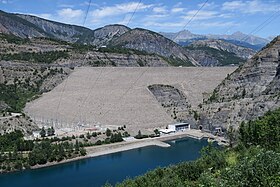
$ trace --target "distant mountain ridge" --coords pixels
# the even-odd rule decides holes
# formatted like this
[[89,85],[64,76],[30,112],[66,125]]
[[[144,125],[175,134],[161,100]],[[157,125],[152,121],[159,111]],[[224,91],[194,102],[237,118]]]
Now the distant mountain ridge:
[[[227,40],[216,42],[207,38],[209,36],[198,35],[185,30],[178,33],[167,33],[166,38],[163,33],[160,34],[146,29],[138,28],[132,29],[123,25],[114,24],[105,26],[94,30],[79,26],[61,23],[40,18],[35,16],[19,14],[7,13],[0,10],[0,33],[11,34],[23,38],[43,37],[56,39],[72,43],[86,44],[90,44],[97,49],[101,47],[126,48],[145,52],[149,54],[155,54],[161,56],[172,65],[177,66],[221,66],[234,64],[237,65],[244,62],[245,59],[251,56],[254,53],[251,51],[236,45],[237,40],[233,40],[228,43]],[[180,45],[172,40],[172,38],[178,40],[181,45],[182,42],[193,43],[192,48],[184,48]],[[205,44],[204,48],[195,46],[198,40]],[[228,50],[223,46],[227,46],[231,48],[236,50]],[[236,33],[235,35],[241,37],[241,34]],[[249,48],[253,47],[249,44]],[[247,55],[243,53],[247,51]]]
[[213,48],[218,50],[227,51],[227,52],[236,54],[237,56],[246,60],[250,58],[257,52],[253,50],[252,49],[236,45],[233,44],[225,41],[223,40],[207,39],[209,40],[199,40],[194,42],[189,46],[196,47],[208,47]]
[[238,31],[230,35],[225,35],[227,34],[221,35],[215,35],[211,34],[205,35],[194,34],[187,30],[183,30],[176,33],[169,33],[161,32],[162,35],[180,44],[185,46],[188,45],[194,41],[200,40],[215,39],[224,40],[237,45],[241,45],[245,47],[249,47],[254,50],[258,50],[265,46],[269,41],[268,39],[267,39],[252,35],[248,35]]

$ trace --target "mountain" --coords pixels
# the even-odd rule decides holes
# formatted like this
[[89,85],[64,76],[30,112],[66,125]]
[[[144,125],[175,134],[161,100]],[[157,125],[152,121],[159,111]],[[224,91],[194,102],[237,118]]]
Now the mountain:
[[22,38],[31,37],[45,37],[50,36],[46,32],[39,28],[35,25],[19,17],[14,14],[7,13],[2,11],[0,11],[0,32],[6,34],[11,34]]
[[170,33],[172,32],[167,33],[163,32],[160,32],[160,34],[167,38],[168,38],[174,41],[180,45],[183,46],[187,46],[193,42],[196,41],[200,40],[204,40],[208,38],[207,37],[203,35],[194,34],[187,30],[183,30],[176,33]]
[[56,39],[74,43],[80,43],[85,44],[83,43],[89,44],[100,47],[100,46],[107,45],[109,41],[110,41],[114,38],[119,36],[130,30],[131,29],[127,27],[122,25],[109,25],[93,30],[83,27],[74,25],[70,25],[52,21],[46,20],[38,17],[27,15],[15,14],[19,17],[35,25],[39,28],[43,30],[44,32],[48,33],[48,35]]
[[125,48],[134,49],[142,51],[145,51],[149,53],[154,53],[161,56],[168,58],[171,64],[176,65],[191,66],[195,64],[197,65],[195,61],[189,57],[187,50],[186,50],[174,42],[155,32],[150,31],[145,29],[136,28],[129,31],[125,33],[119,37],[113,40],[110,44],[110,46],[117,47]]
[[209,39],[207,40],[202,40],[194,42],[189,46],[194,47],[208,47],[216,49],[222,51],[226,51],[230,53],[234,53],[237,56],[244,59],[248,59],[252,57],[252,56],[257,52],[251,49],[236,45],[233,44],[222,40]]
[[1,21],[0,22],[0,33],[11,34],[23,38],[30,37],[48,37],[74,43],[87,43],[98,46],[107,45],[110,40],[121,35],[131,29],[128,28],[128,27],[120,25],[108,25],[104,27],[93,30],[84,27],[73,25],[65,24],[44,19],[35,16],[19,14],[14,14],[8,13],[1,11],[0,14]]
[[236,45],[233,44],[222,40],[209,39],[207,40],[202,40],[196,41],[191,44],[190,45],[185,47],[189,52],[190,50],[189,55],[201,65],[204,66],[219,66],[234,65],[238,65],[244,63],[247,59],[251,57],[256,53],[254,50]]
[[237,128],[243,120],[248,121],[264,115],[265,112],[279,108],[280,104],[280,36],[278,36],[264,48],[250,59],[243,65],[225,79],[214,91],[201,107],[200,109],[201,125],[210,129],[215,127],[220,126],[226,129],[229,124]]
[[97,46],[105,46],[109,44],[111,40],[118,37],[132,29],[123,25],[119,25],[115,24],[116,25],[108,25],[101,28],[99,28],[93,31],[93,34],[94,38],[91,44]]
[[181,41],[184,42],[184,41],[194,39],[194,38],[197,39],[202,38],[200,39],[205,39],[206,37],[202,35],[194,34],[187,30],[184,30],[180,31],[176,33],[166,33],[162,32],[158,33],[161,34],[166,37],[178,43]]
[[[248,47],[254,50],[258,50],[265,46],[269,41],[269,40],[259,37],[252,35],[248,35],[238,31],[230,35],[211,35],[213,34],[205,35],[200,35],[189,32],[191,31],[184,30],[176,33],[167,33],[161,32],[162,35],[168,38],[173,40],[181,45],[186,46],[190,44],[195,41],[200,40],[214,39],[225,40],[237,45],[240,45],[244,47]],[[175,36],[177,38],[174,40]]]
[[[12,34],[21,38],[43,37],[56,39],[73,43],[90,44],[99,47],[103,47],[108,45],[111,47],[122,47],[144,51],[150,54],[153,53],[164,57],[171,65],[194,66],[190,59],[189,59],[185,49],[184,49],[177,44],[157,33],[143,29],[131,29],[122,25],[109,25],[93,30],[83,27],[60,23],[44,19],[34,16],[8,13],[1,11],[0,14],[0,33]],[[125,42],[132,42],[129,44],[123,45]]]
[[[180,43],[186,43],[193,42],[195,43],[188,48],[184,48],[171,40],[158,33],[139,28],[131,29],[123,25],[109,25],[93,30],[84,27],[72,25],[51,21],[34,16],[28,15],[7,13],[2,11],[0,13],[0,33],[11,34],[23,38],[45,37],[68,42],[88,45],[89,44],[96,48],[105,47],[113,48],[114,52],[122,50],[116,50],[116,48],[125,48],[145,52],[145,55],[152,54],[156,54],[158,59],[164,58],[164,61],[175,66],[219,66],[243,63],[246,56],[250,56],[252,52],[243,48],[227,44],[227,48],[221,41],[214,45],[223,45],[223,47],[213,47],[214,43],[213,41],[207,39],[208,36],[194,34],[189,31],[185,30],[178,33],[167,33],[166,36],[174,39]],[[242,33],[234,33],[235,38],[242,37]],[[154,65],[163,63],[162,59],[157,63],[153,63]],[[198,47],[196,43],[198,40],[206,42],[200,42]],[[224,47],[228,49],[232,46],[232,50],[224,50]],[[128,63],[123,61],[121,64],[131,65]],[[141,65],[150,64],[142,61]],[[209,44],[204,43],[209,41]]]
[[254,45],[265,44],[269,42],[269,40],[256,36],[252,35],[248,35],[243,33],[239,31],[236,32],[230,35],[208,35],[209,38],[219,39],[232,40],[240,41],[248,43],[252,45]]

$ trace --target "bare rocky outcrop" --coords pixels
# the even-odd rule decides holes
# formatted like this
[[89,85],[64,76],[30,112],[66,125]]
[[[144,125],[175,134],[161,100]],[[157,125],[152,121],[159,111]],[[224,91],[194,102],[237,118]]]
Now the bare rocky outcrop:
[[108,25],[101,28],[99,28],[93,31],[94,38],[92,42],[90,43],[92,44],[99,47],[103,46],[107,46],[111,40],[118,37],[127,32],[131,29],[123,25],[119,25],[116,24],[112,25]]
[[252,58],[225,79],[214,91],[210,97],[201,108],[201,124],[208,128],[213,128],[216,126],[221,126],[226,128],[231,125],[237,128],[241,122],[251,120],[264,115],[264,113],[270,110],[274,110],[280,107],[279,67],[280,61],[280,37],[278,36],[269,44]]
[[28,117],[24,116],[20,115],[22,116],[14,116],[0,117],[0,134],[3,134],[12,132],[16,130],[20,130],[22,132],[26,135],[31,135],[33,131],[39,130],[38,126]]
[[156,85],[152,85],[148,86],[148,88],[155,97],[160,104],[166,111],[174,120],[181,121],[186,118],[186,114],[187,116],[191,107],[191,106],[186,97],[184,93],[180,90],[170,85],[164,85],[154,84]]

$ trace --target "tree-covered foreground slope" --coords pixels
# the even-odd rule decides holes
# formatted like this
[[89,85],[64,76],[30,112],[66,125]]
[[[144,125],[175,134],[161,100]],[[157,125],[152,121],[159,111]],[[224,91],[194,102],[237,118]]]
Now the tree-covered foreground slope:
[[[260,187],[275,187],[280,186],[280,109],[273,112],[268,112],[262,117],[247,123],[242,123],[238,135],[238,141],[234,147],[235,148],[216,148],[212,146],[209,146],[203,149],[201,158],[195,161],[182,163],[163,168],[158,168],[134,179],[128,179],[121,183],[115,186],[124,187],[133,186],[131,187],[165,186],[172,187],[185,186],[218,187],[222,186],[227,187],[241,187],[245,186]],[[110,186],[110,184],[106,184],[105,186]]]

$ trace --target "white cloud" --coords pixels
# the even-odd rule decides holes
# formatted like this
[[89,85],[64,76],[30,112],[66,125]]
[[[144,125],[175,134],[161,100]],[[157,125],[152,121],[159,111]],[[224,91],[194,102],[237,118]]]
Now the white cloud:
[[218,7],[214,2],[206,2],[208,3],[203,4],[205,3],[200,3],[196,6],[201,7],[204,5],[204,8],[210,8],[210,9]]
[[31,14],[32,15],[37,16],[42,18],[50,20],[53,19],[53,15],[51,14],[45,13],[41,13],[43,14],[35,14],[37,15]]
[[118,22],[117,23],[117,24],[126,25],[128,23],[131,18],[132,14],[126,14],[123,20]]
[[52,14],[48,13],[36,14],[30,14],[32,15],[40,17],[48,20],[52,20],[64,23],[73,24],[81,25],[83,21],[84,17],[84,13],[82,10],[78,9],[75,10],[70,8],[64,8],[66,9],[61,9],[56,11],[56,12]]
[[279,9],[280,5],[272,1],[268,1],[264,2],[259,0],[246,1],[242,1],[241,0],[237,1],[232,1],[224,2],[222,5],[222,10],[231,11],[239,11],[242,13],[251,14],[260,13],[264,13],[276,11]]
[[177,27],[179,28],[184,26],[184,23],[182,22],[158,22],[148,21],[150,22],[145,22],[142,24],[146,27],[160,27],[166,29]]
[[84,13],[83,12],[83,11],[79,9],[75,10],[70,8],[64,8],[66,9],[62,9],[57,12],[59,17],[66,19],[77,19],[82,17]]
[[74,8],[76,6],[69,4],[59,4],[58,7],[63,8]]
[[[204,10],[206,11],[201,10],[193,19],[194,20],[205,20],[215,18],[219,16],[218,12],[214,11],[210,11]],[[197,10],[192,10],[190,11],[189,11],[185,14],[187,15],[183,17],[184,19],[189,20],[197,13]]]
[[168,17],[170,15],[166,14],[150,14],[152,15],[147,15],[146,18],[148,20],[155,20]]
[[176,7],[175,7],[171,9],[171,12],[174,13],[179,13],[184,11],[184,8]]
[[93,22],[97,22],[102,18],[108,17],[121,15],[134,12],[137,8],[137,11],[141,11],[145,10],[154,6],[154,5],[145,4],[136,2],[129,2],[131,3],[127,3],[117,4],[113,6],[108,6],[100,8],[97,9],[91,12],[91,15]]
[[165,7],[154,7],[153,10],[154,13],[166,13],[167,11]]
[[4,4],[8,4],[8,0],[0,0],[0,3]]
[[184,3],[181,2],[179,2],[175,4],[174,7],[182,7],[180,6]]

